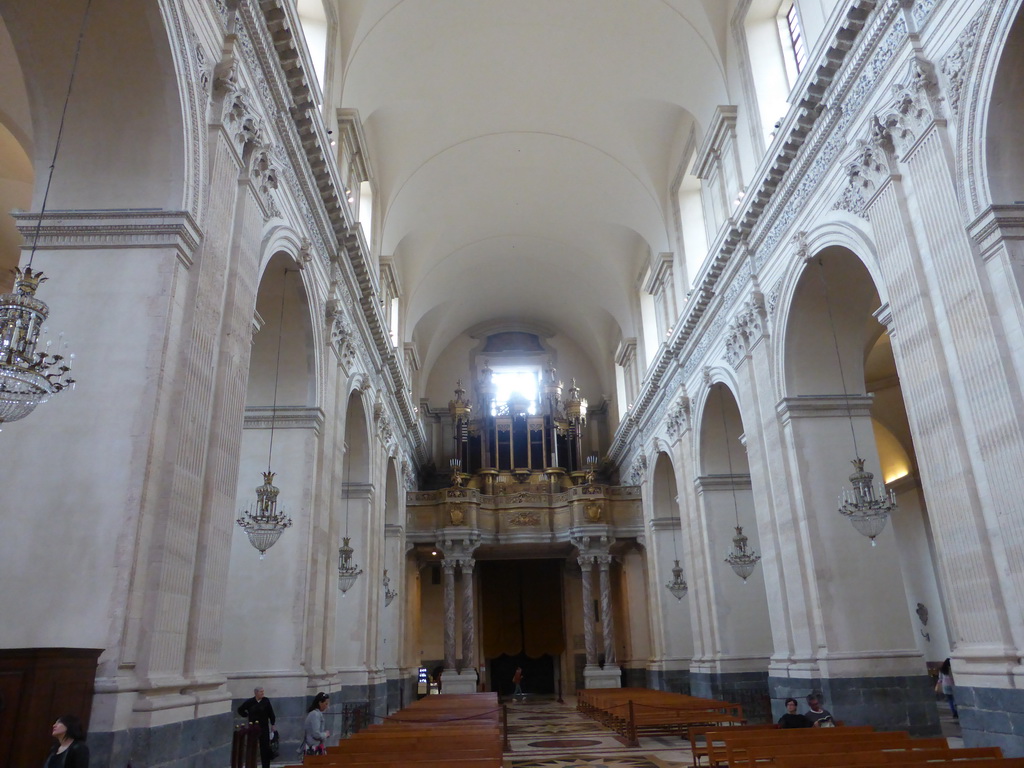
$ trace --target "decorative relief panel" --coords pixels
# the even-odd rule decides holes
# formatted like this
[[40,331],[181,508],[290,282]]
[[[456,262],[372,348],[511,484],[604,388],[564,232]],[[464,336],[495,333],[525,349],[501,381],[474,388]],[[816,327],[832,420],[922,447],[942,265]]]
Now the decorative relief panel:
[[534,527],[539,526],[541,521],[540,514],[536,512],[517,512],[507,517],[509,527]]
[[958,37],[949,51],[942,60],[940,70],[947,81],[946,94],[951,109],[954,115],[958,115],[965,80],[969,73],[971,62],[975,51],[979,31],[988,9],[983,7],[972,19]]
[[690,399],[684,394],[680,394],[670,409],[665,421],[666,429],[667,434],[671,437],[681,434],[689,429],[690,425]]

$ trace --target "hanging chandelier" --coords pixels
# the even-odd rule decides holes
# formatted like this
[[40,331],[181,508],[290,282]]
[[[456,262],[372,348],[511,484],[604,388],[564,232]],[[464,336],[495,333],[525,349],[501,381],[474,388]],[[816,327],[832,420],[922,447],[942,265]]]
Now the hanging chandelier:
[[276,364],[267,471],[263,473],[264,483],[256,489],[256,509],[244,510],[236,522],[247,534],[250,544],[260,552],[260,560],[264,559],[266,551],[276,543],[285,529],[292,525],[292,519],[283,512],[277,513],[277,499],[280,491],[273,483],[275,475],[271,468],[280,368],[280,364],[285,308],[287,273],[286,268],[281,285],[282,295],[279,322],[279,333]]
[[338,578],[339,589],[344,595],[354,584],[359,575],[363,573],[362,569],[352,562],[352,558],[354,550],[350,545],[350,537],[344,536],[342,545],[339,549],[339,555]]
[[728,429],[724,403],[724,391],[720,391],[719,395],[721,416],[723,424],[731,490],[736,522],[735,529],[736,534],[733,538],[733,547],[725,561],[732,569],[745,583],[753,572],[761,557],[753,550],[748,547],[748,537],[743,533],[743,529],[739,522],[738,502],[736,492]]
[[390,587],[390,579],[388,575],[388,570],[384,569],[383,573],[384,603],[385,607],[389,606],[398,594],[397,590],[392,590]]
[[742,526],[737,525],[735,528],[736,534],[733,538],[733,548],[725,560],[737,575],[745,582],[753,572],[757,563],[761,558],[752,550],[748,548],[748,538],[743,532]]
[[236,522],[245,531],[252,546],[260,552],[260,560],[264,559],[266,551],[276,543],[285,529],[292,525],[292,519],[284,513],[277,513],[277,500],[280,490],[272,484],[276,473],[269,471],[263,473],[264,483],[256,489],[257,502],[254,510],[243,511]]
[[849,476],[853,488],[843,488],[839,497],[839,512],[850,520],[856,530],[871,540],[871,545],[876,546],[875,538],[885,529],[889,515],[898,508],[894,492],[886,489],[883,483],[873,484],[873,474],[864,470],[865,459],[857,458],[851,461],[856,471]]
[[76,383],[69,376],[74,355],[64,356],[62,347],[67,346],[60,340],[56,352],[50,353],[51,342],[47,342],[43,351],[36,351],[39,339],[49,312],[48,305],[34,296],[39,284],[47,278],[27,265],[23,270],[17,267],[13,293],[0,295],[0,425],[24,418],[53,395]]
[[688,586],[686,582],[683,578],[682,571],[678,557],[675,533],[675,526],[673,525],[672,533],[674,557],[674,566],[672,569],[673,579],[665,586],[677,600],[681,600],[688,592]]
[[856,470],[849,476],[852,488],[841,487],[838,502],[838,512],[848,519],[857,531],[870,539],[872,547],[876,546],[876,538],[884,529],[891,514],[898,509],[895,494],[881,483],[873,484],[874,475],[864,469],[865,460],[860,458],[852,414],[845,379],[828,289],[824,274],[823,260],[818,258],[819,273],[837,361],[850,428],[855,457],[851,462]]
[[51,342],[47,342],[42,352],[37,351],[40,335],[46,331],[44,324],[49,314],[49,306],[35,296],[40,283],[47,279],[41,271],[32,269],[61,143],[68,108],[91,4],[89,0],[85,7],[73,57],[67,90],[57,131],[57,136],[27,265],[24,269],[16,268],[14,289],[11,293],[0,295],[0,426],[24,418],[51,397],[76,383],[69,375],[74,355],[64,355],[66,347],[61,335],[54,353],[50,353]]
[[[349,530],[349,520],[351,485],[352,458],[347,451],[352,442],[347,438],[345,448],[346,473],[345,492],[345,532],[342,545],[339,549],[338,582],[339,589],[343,595],[352,587],[357,579],[364,572],[352,561],[354,550],[350,543]],[[350,427],[346,423],[346,433]]]
[[682,575],[682,569],[678,559],[675,559],[672,571],[673,577],[671,581],[665,585],[670,592],[677,600],[681,600],[688,592],[688,586]]

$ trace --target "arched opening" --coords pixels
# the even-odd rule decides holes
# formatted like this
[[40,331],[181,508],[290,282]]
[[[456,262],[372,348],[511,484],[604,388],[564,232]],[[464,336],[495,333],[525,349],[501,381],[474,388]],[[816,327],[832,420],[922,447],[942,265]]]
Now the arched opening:
[[773,648],[762,563],[744,581],[725,561],[739,526],[749,539],[749,547],[760,554],[757,519],[744,440],[744,429],[738,404],[731,390],[724,383],[716,383],[710,389],[702,411],[699,430],[699,475],[695,480],[705,530],[709,609],[709,632],[699,675],[695,664],[691,677],[693,694],[721,696],[743,702],[748,717],[762,716],[767,708],[767,666]]
[[236,510],[253,509],[256,489],[268,469],[275,474],[273,483],[279,490],[277,510],[288,514],[294,523],[267,552],[263,561],[239,526],[234,529],[228,578],[222,663],[230,676],[245,678],[267,669],[299,669],[302,650],[296,646],[293,621],[267,621],[267,616],[289,616],[310,600],[307,568],[290,566],[309,560],[310,543],[315,533],[311,506],[320,424],[315,408],[315,375],[312,365],[312,334],[307,296],[292,257],[280,252],[269,260],[258,290],[254,318],[254,332],[246,392],[245,418],[242,432]]
[[[798,501],[803,508],[815,596],[822,637],[810,641],[828,650],[823,655],[846,654],[851,676],[875,677],[887,648],[894,654],[885,664],[909,678],[924,674],[924,665],[905,653],[916,645],[925,659],[940,661],[950,652],[922,491],[893,348],[893,340],[875,316],[884,317],[879,294],[868,271],[856,254],[844,247],[834,246],[822,249],[801,273],[785,325],[785,423],[794,452]],[[838,512],[837,493],[850,485],[851,459],[860,456],[877,482],[887,478],[900,506],[874,547]],[[845,688],[841,685],[831,692],[835,708],[844,706]],[[918,603],[927,607],[928,626],[923,625]],[[869,627],[854,618],[869,612],[872,617]],[[913,707],[913,686],[908,686],[908,705]]]
[[985,141],[985,157],[991,202],[995,204],[1012,204],[1024,201],[1024,148],[1020,141],[1020,108],[1021,98],[1024,93],[1024,14],[1018,14],[1009,32],[996,73],[989,108]]
[[682,568],[682,578],[693,580],[693,569],[681,523],[681,512],[673,466],[667,453],[659,453],[655,462],[652,480],[651,519],[653,546],[647,549],[647,566],[652,573],[651,588],[656,598],[651,605],[651,621],[654,637],[652,656],[661,659],[661,669],[655,671],[654,679],[661,689],[685,693],[690,691],[689,665],[693,655],[694,644],[691,623],[691,597],[689,593],[678,599],[665,587],[673,579],[672,570],[676,565]]

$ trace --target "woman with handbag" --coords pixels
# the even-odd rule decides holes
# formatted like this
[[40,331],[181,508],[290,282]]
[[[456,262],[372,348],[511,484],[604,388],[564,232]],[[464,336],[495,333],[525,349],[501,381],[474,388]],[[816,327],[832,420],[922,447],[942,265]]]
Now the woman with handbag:
[[329,695],[323,692],[318,692],[314,698],[308,710],[304,726],[305,732],[302,747],[304,755],[325,754],[324,740],[330,736],[330,732],[325,730],[324,717],[323,713],[327,710],[329,703]]

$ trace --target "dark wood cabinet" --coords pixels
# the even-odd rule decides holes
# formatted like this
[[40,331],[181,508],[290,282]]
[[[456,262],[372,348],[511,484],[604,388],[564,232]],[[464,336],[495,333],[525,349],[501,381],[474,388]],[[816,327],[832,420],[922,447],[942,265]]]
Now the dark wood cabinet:
[[90,717],[96,670],[101,649],[57,648],[37,648],[33,649],[0,649],[0,766],[41,766],[52,746],[50,735],[52,723],[63,714],[76,714],[87,726]]

